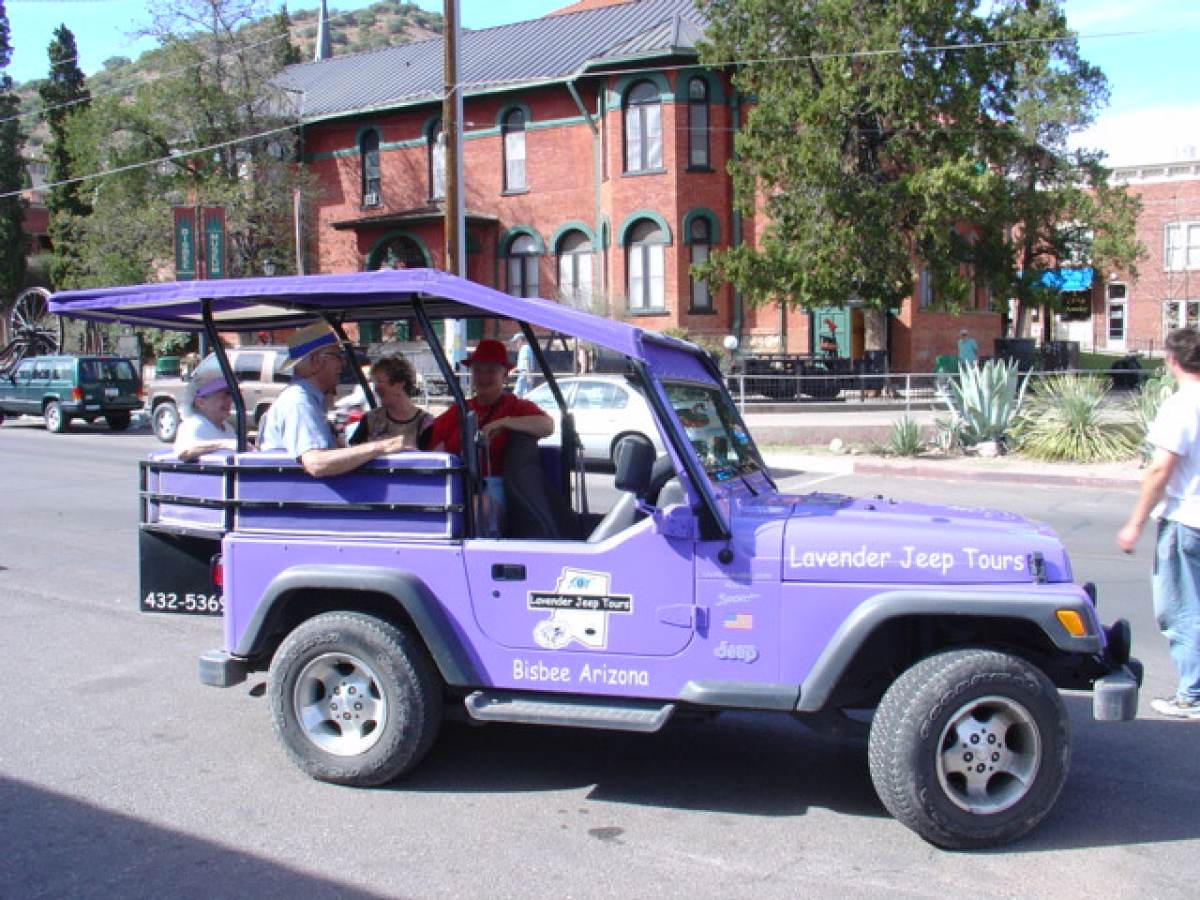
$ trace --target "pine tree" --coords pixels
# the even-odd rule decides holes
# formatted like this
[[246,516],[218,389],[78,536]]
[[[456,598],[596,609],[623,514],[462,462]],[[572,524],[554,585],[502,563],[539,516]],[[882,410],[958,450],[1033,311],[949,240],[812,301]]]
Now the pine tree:
[[277,67],[281,68],[301,62],[302,58],[300,50],[291,42],[290,35],[291,19],[285,2],[273,20],[274,32],[277,38],[272,47],[273,57]]
[[0,309],[7,310],[22,288],[26,267],[27,239],[23,232],[23,201],[17,192],[25,186],[24,163],[20,152],[23,138],[18,117],[19,101],[14,91],[11,77],[6,70],[11,60],[12,49],[9,26],[4,0],[0,0]]
[[[72,161],[67,140],[67,127],[70,119],[84,110],[90,101],[90,93],[84,83],[85,77],[77,62],[77,50],[74,35],[65,24],[58,27],[48,48],[50,70],[47,80],[38,87],[52,138],[48,147],[48,182],[54,185],[80,175]],[[86,184],[68,183],[51,188],[46,201],[50,219],[49,232],[53,249],[50,267],[51,284],[57,289],[78,287],[82,276],[78,242],[78,235],[82,219],[91,213]]]

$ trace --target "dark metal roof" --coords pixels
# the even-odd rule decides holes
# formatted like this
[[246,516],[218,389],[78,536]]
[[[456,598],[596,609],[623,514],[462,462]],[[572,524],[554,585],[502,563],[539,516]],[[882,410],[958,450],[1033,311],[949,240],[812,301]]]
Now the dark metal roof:
[[[462,79],[467,94],[565,79],[600,64],[629,58],[692,52],[706,22],[691,0],[637,0],[630,2],[462,33],[461,50]],[[288,67],[277,78],[286,90],[300,92],[302,117],[309,121],[360,112],[366,112],[440,99],[443,89],[443,43],[437,38]]]

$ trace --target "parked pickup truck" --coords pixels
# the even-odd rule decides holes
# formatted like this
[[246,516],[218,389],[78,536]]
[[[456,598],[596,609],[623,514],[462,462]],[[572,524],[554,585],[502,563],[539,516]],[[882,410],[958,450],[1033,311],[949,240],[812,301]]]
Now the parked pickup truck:
[[[254,427],[290,380],[290,375],[281,368],[287,360],[287,347],[249,346],[228,349],[226,355],[246,402],[246,407]],[[180,421],[180,409],[187,384],[186,378],[176,377],[150,379],[145,386],[146,406],[156,436],[165,443],[173,443]],[[201,364],[200,369],[216,365],[216,358],[210,354]]]
[[[454,706],[476,721],[656,732],[682,712],[771,711],[815,724],[867,730],[870,775],[883,803],[895,817],[937,846],[992,846],[1021,837],[1051,810],[1067,776],[1071,740],[1060,689],[1092,692],[1094,717],[1107,722],[1134,718],[1141,675],[1125,621],[1102,627],[1094,587],[1077,585],[1065,547],[1050,529],[1010,513],[823,493],[781,493],[708,355],[689,343],[544,301],[512,297],[440,272],[407,270],[319,276],[177,283],[59,293],[52,301],[56,314],[207,331],[215,347],[218,329],[275,330],[322,318],[333,323],[416,317],[461,412],[463,457],[416,451],[382,458],[338,478],[313,479],[282,453],[225,452],[185,464],[161,452],[141,464],[141,608],[148,612],[220,616],[220,647],[200,657],[203,683],[225,688],[267,671],[270,718],[288,756],[315,779],[353,786],[383,785],[411,771],[432,746],[446,710]],[[665,454],[644,441],[626,441],[616,455],[617,502],[608,510],[590,510],[569,410],[554,386],[563,434],[556,448],[512,437],[505,458],[506,521],[501,531],[483,514],[477,425],[437,340],[432,318],[512,319],[533,339],[537,330],[560,332],[621,354],[645,391]],[[557,385],[544,356],[537,361],[548,384]]]

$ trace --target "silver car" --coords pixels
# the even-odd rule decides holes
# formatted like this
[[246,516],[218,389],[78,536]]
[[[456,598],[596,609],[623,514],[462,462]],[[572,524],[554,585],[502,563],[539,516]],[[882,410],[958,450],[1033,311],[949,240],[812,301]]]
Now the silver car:
[[[660,454],[665,451],[655,420],[641,391],[622,375],[582,375],[557,379],[581,442],[585,460],[613,463],[617,446],[626,437],[639,437],[650,442]],[[526,398],[539,406],[558,421],[559,411],[548,385],[542,384],[527,394]],[[557,426],[555,432],[545,443],[556,444],[560,439],[561,429]]]

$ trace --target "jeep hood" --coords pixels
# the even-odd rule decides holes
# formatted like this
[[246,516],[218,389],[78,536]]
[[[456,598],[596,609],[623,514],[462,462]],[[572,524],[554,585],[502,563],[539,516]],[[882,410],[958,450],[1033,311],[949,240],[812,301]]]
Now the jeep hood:
[[802,496],[792,495],[762,496],[739,505],[735,520],[745,517],[748,526],[761,528],[763,518],[782,520],[782,580],[831,583],[980,584],[1048,582],[1071,582],[1072,574],[1068,557],[1056,534],[1045,526],[1010,513],[986,509],[925,504],[881,498],[855,499],[844,495],[816,493]]

